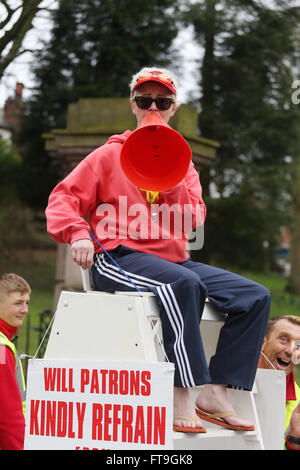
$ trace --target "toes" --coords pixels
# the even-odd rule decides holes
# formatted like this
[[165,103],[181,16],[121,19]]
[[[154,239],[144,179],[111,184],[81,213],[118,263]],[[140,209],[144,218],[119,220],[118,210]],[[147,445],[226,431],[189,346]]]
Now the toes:
[[200,427],[202,427],[202,424],[200,420],[197,416],[191,417],[192,418],[185,416],[174,416],[174,425],[193,428]]

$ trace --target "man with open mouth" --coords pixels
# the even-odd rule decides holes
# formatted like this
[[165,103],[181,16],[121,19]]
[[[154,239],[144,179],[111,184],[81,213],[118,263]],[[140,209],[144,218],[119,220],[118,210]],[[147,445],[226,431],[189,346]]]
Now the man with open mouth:
[[289,450],[300,450],[300,388],[295,381],[294,374],[294,369],[300,361],[300,316],[287,315],[273,318],[269,320],[264,339],[258,367],[266,369],[275,369],[284,371],[286,375],[286,405],[285,428],[285,448]]

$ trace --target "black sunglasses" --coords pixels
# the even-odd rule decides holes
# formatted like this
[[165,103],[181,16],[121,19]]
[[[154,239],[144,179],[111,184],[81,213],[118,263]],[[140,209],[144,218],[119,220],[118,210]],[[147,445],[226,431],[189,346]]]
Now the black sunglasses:
[[152,102],[155,102],[156,106],[157,106],[158,110],[164,111],[169,109],[171,105],[174,101],[173,99],[165,97],[158,98],[154,98],[143,96],[136,96],[134,99],[138,108],[145,110],[145,109],[149,109],[152,104]]

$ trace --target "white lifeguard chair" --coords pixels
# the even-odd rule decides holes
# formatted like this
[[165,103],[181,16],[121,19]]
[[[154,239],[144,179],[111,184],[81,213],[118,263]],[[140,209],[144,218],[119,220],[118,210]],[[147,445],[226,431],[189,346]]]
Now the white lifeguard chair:
[[[91,290],[89,271],[81,270],[84,292],[61,291],[45,354],[45,359],[90,359],[113,360],[162,362],[166,360],[164,352],[159,312],[155,297],[152,293],[130,292],[117,292],[113,294]],[[173,432],[173,448],[178,450],[195,449],[241,450],[252,449],[282,449],[284,440],[285,390],[285,374],[279,371],[258,369],[254,386],[252,392],[228,389],[229,396],[237,413],[255,424],[255,431],[233,431],[205,422],[207,433],[192,434]],[[207,362],[214,353],[220,330],[224,322],[226,315],[220,313],[208,300],[205,305],[200,327]]]

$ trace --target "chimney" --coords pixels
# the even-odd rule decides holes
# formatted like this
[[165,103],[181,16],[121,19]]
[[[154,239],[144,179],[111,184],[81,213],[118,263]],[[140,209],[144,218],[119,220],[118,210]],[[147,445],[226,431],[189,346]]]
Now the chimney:
[[18,99],[22,99],[23,90],[24,86],[22,83],[18,82],[16,83],[15,92],[15,98]]
[[23,90],[24,86],[21,82],[17,82],[15,88],[15,98],[8,98],[5,103],[3,111],[4,113],[4,117],[5,121],[11,125],[13,129],[14,136],[19,133],[20,118],[24,111],[24,104],[22,98]]

